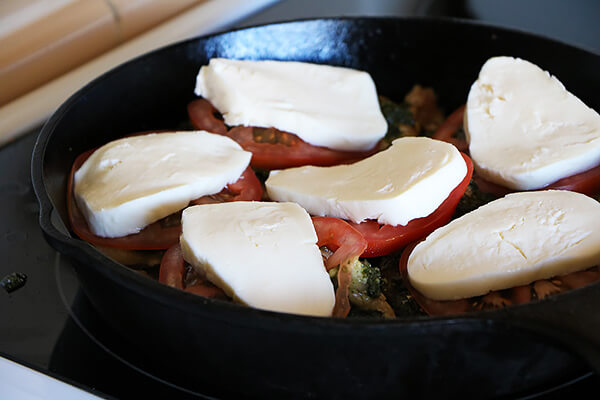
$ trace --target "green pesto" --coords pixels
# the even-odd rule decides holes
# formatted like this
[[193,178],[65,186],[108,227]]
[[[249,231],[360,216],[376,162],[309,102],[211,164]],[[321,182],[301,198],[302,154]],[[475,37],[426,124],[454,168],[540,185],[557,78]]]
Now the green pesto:
[[381,271],[383,284],[382,285],[382,290],[388,302],[393,309],[397,317],[405,317],[426,315],[411,294],[404,282],[399,269],[399,261],[402,251],[400,251],[389,255],[378,258],[378,266]]
[[381,293],[381,286],[382,282],[380,269],[373,266],[366,260],[357,260],[351,265],[352,280],[349,287],[350,293],[354,293],[373,298],[378,297]]
[[495,195],[481,191],[472,178],[464,194],[460,199],[454,214],[453,219],[457,218],[480,207],[481,206],[490,202],[498,198]]
[[407,103],[397,103],[384,96],[379,96],[380,107],[388,125],[388,130],[382,142],[382,148],[387,148],[393,140],[404,136],[403,127],[408,126],[415,127],[415,122],[414,117]]

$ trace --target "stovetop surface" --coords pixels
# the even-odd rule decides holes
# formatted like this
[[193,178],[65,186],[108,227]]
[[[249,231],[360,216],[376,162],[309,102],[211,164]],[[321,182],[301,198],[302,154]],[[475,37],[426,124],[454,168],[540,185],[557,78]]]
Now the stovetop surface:
[[[0,355],[23,364],[105,398],[219,398],[219,393],[200,393],[188,390],[184,382],[176,382],[176,379],[164,380],[162,373],[145,365],[143,354],[138,354],[102,321],[81,290],[74,271],[69,263],[47,244],[38,225],[38,206],[30,181],[30,157],[38,132],[37,130],[0,149],[0,252],[4,259],[0,266],[0,279],[10,273],[18,272],[27,275],[26,285],[10,293],[0,289]],[[593,389],[600,387],[600,378],[591,372],[567,379],[563,382],[548,382],[547,391],[533,391],[524,397],[555,399],[571,396],[586,398]],[[246,24],[266,22],[258,18],[248,20]]]

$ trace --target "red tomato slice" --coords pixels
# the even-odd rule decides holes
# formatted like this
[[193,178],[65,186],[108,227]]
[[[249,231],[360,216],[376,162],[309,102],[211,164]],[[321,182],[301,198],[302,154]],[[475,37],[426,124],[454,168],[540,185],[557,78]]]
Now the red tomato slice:
[[195,200],[192,200],[190,204],[195,205],[217,203],[235,201],[257,201],[262,199],[263,191],[261,183],[254,172],[251,167],[247,167],[247,168],[238,179],[236,182],[228,185],[219,193],[212,195],[207,195]]
[[[95,245],[130,250],[157,250],[166,249],[178,243],[181,232],[181,226],[179,222],[169,223],[167,219],[160,220],[147,226],[139,233],[117,238],[106,238],[97,236],[91,232],[86,220],[76,205],[73,195],[73,178],[74,174],[94,151],[93,149],[79,155],[75,160],[72,167],[68,183],[67,209],[72,229],[79,238]],[[192,201],[193,204],[199,204],[232,201],[249,200],[261,200],[263,191],[260,182],[249,166],[236,182],[227,186],[223,191],[215,195],[208,195]]]
[[[600,192],[600,165],[586,171],[567,177],[563,178],[540,189],[570,190],[588,195],[593,195]],[[468,144],[466,140],[454,138],[454,133],[463,126],[465,104],[453,112],[439,128],[433,136],[433,138],[445,141],[455,145],[459,150],[464,152],[468,151]],[[475,174],[474,178],[480,190],[498,196],[502,196],[515,191],[501,185],[490,182]]]
[[463,121],[465,108],[465,104],[453,112],[437,130],[431,137],[435,139],[445,141],[454,145],[462,152],[468,152],[468,144],[465,139],[457,138],[453,136],[459,129],[463,127]]
[[350,222],[350,225],[357,229],[369,243],[362,257],[377,257],[387,255],[400,249],[409,243],[424,237],[437,228],[449,222],[453,214],[460,199],[463,195],[470,181],[473,171],[473,164],[469,157],[463,153],[461,153],[467,165],[467,173],[465,177],[436,210],[429,216],[412,220],[405,226],[399,225],[395,226],[389,225],[382,225],[374,220],[365,221],[358,224]]
[[333,317],[343,318],[347,317],[351,309],[351,306],[349,298],[349,290],[352,279],[352,275],[350,270],[348,266],[343,263],[339,268],[337,276],[338,286],[335,295],[335,303],[332,312]]
[[217,111],[206,99],[197,99],[188,104],[188,115],[195,128],[226,135],[236,141],[247,151],[252,152],[253,156],[251,163],[252,167],[263,169],[279,169],[307,165],[327,166],[354,162],[367,157],[378,151],[378,145],[369,151],[359,152],[339,151],[324,147],[314,146],[304,141],[294,134],[271,128],[262,128],[239,126],[234,127],[228,130],[224,123],[216,115]]
[[215,298],[227,298],[226,294],[218,287],[214,285],[206,279],[196,279],[192,285],[184,286],[186,264],[181,251],[180,245],[176,244],[168,249],[163,256],[160,267],[159,278],[159,282],[178,289],[187,291],[204,297]]
[[218,111],[209,101],[202,99],[198,99],[188,103],[187,107],[188,115],[193,126],[197,129],[219,134],[223,135],[227,134],[228,129]]
[[600,280],[600,265],[585,270],[551,278],[536,281],[529,284],[498,291],[493,291],[485,295],[464,299],[443,301],[430,299],[423,295],[410,284],[407,269],[407,265],[410,254],[418,242],[415,242],[405,248],[400,258],[399,267],[404,284],[409,290],[413,298],[426,313],[433,316],[443,316],[463,314],[470,312],[506,307],[512,305],[523,304],[536,299],[541,299],[584,286]]
[[332,316],[337,317],[346,317],[350,311],[351,307],[349,300],[349,287],[352,279],[352,275],[346,261],[359,257],[367,247],[367,243],[360,232],[353,228],[345,221],[341,219],[332,217],[320,217],[312,217],[312,221],[318,238],[317,244],[319,247],[324,246],[335,252],[326,260],[326,266],[327,270],[335,267],[339,265],[339,269],[337,275],[338,285],[335,296],[336,298]]
[[[567,177],[561,179],[542,188],[534,190],[544,190],[549,189],[573,191],[592,196],[600,192],[600,164],[598,166],[577,174]],[[507,194],[516,191],[514,190],[488,181],[477,175],[474,178],[480,190],[499,196],[503,196]]]
[[594,195],[600,192],[600,165],[583,172],[567,177],[561,179],[549,185],[546,189],[570,190],[588,195]]
[[326,264],[327,270],[343,263],[347,260],[361,255],[367,247],[367,243],[362,234],[355,229],[347,222],[341,219],[332,217],[325,217],[315,216],[312,220],[318,239],[317,246],[325,246],[329,249],[334,252],[327,260]]

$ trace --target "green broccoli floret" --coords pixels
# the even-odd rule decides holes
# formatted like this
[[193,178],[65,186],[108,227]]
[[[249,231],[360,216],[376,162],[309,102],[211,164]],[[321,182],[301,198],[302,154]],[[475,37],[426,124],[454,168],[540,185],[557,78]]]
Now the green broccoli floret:
[[381,290],[383,282],[379,268],[372,266],[368,261],[356,259],[350,266],[350,270],[352,278],[349,288],[349,300],[353,308],[359,310],[363,313],[358,315],[364,315],[364,313],[376,312],[385,318],[395,318],[394,310],[391,308]]
[[397,126],[400,124],[415,125],[415,120],[413,115],[409,108],[409,105],[406,103],[397,103],[384,96],[379,96],[380,107],[383,114],[390,127]]
[[366,259],[362,261],[357,259],[351,266],[352,280],[349,289],[351,294],[357,294],[374,298],[381,294],[381,274],[379,268],[373,267],[371,265]]

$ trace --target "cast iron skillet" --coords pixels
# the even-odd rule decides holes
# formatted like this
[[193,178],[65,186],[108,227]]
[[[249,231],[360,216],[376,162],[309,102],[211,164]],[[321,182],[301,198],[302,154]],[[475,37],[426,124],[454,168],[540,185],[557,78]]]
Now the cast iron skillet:
[[494,55],[509,55],[525,58],[552,72],[590,107],[600,111],[600,56],[535,35],[457,20],[397,18],[311,19],[251,28],[194,39],[156,51],[122,65],[90,83],[61,106],[44,127],[35,146],[32,163],[32,181],[41,206],[40,225],[49,243],[74,262],[83,290],[105,320],[133,345],[140,347],[151,364],[164,366],[164,376],[192,389],[221,396],[252,397],[275,395],[290,397],[377,398],[402,396],[486,397],[521,394],[546,388],[549,382],[565,380],[600,369],[600,312],[600,286],[595,284],[534,303],[460,317],[411,317],[391,321],[312,318],[261,311],[197,297],[165,286],[137,274],[106,257],[86,243],[79,240],[68,230],[65,201],[68,171],[77,154],[132,132],[173,128],[186,119],[186,104],[194,98],[193,89],[198,68],[213,57],[294,60],[340,65],[370,71],[380,94],[400,100],[415,82],[435,88],[447,113],[465,102],[469,88],[484,61]]

